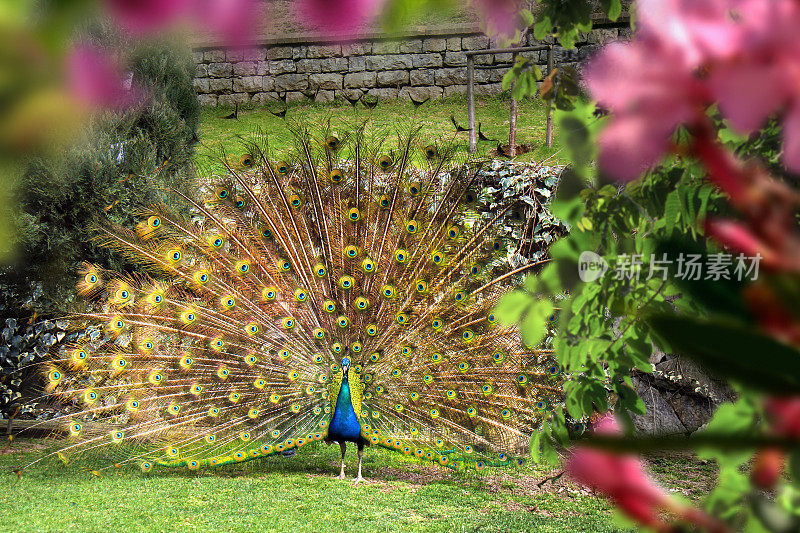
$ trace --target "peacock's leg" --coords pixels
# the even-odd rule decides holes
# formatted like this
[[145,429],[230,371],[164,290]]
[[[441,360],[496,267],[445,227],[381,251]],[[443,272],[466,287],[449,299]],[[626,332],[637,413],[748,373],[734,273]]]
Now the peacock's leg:
[[346,443],[347,442],[343,441],[339,443],[340,445],[342,455],[341,464],[340,475],[339,473],[338,479],[345,479],[345,466],[344,461],[346,450]]
[[364,450],[364,445],[361,443],[359,443],[358,450],[358,472],[357,476],[354,481],[357,483],[365,480],[362,476],[362,461]]

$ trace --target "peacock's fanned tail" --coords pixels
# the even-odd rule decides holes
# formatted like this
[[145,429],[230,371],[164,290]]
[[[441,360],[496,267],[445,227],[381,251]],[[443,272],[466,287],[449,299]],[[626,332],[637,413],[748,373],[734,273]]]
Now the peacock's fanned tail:
[[204,202],[184,197],[192,207],[191,219],[162,205],[148,209],[136,229],[103,228],[100,239],[140,266],[137,275],[123,276],[88,266],[81,274],[79,292],[102,303],[102,311],[85,316],[103,325],[102,335],[64,350],[46,364],[47,395],[78,407],[59,419],[71,437],[57,455],[65,461],[77,453],[99,449],[115,463],[137,462],[145,472],[157,465],[199,467],[263,457],[324,439],[342,378],[341,359],[348,355],[353,402],[367,442],[456,468],[513,463],[558,390],[549,352],[522,346],[517,333],[496,323],[492,311],[509,270],[502,258],[513,244],[503,236],[522,218],[513,200],[492,207],[488,217],[479,215],[480,187],[475,182],[475,165],[455,165],[453,148],[442,142],[421,147],[411,134],[393,144],[365,144],[363,130],[341,138],[327,132],[317,138],[298,128],[296,148],[292,154],[271,154],[264,142],[251,142],[241,164],[231,165]]

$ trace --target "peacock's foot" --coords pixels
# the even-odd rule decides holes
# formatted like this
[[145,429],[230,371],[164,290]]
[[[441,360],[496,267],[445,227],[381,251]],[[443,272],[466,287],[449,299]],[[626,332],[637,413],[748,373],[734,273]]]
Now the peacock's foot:
[[354,478],[354,483],[357,484],[360,482],[365,481],[365,479],[361,476],[359,475],[358,477]]

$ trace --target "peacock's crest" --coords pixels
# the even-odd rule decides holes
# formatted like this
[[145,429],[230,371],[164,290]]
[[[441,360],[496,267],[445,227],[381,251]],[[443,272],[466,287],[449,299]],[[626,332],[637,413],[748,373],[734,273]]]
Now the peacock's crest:
[[421,145],[409,134],[391,146],[365,143],[362,128],[347,137],[326,133],[316,138],[298,128],[295,152],[274,155],[263,142],[249,142],[246,156],[214,182],[205,201],[183,196],[193,212],[182,215],[162,205],[147,209],[135,229],[103,228],[102,239],[141,267],[134,275],[122,276],[87,265],[80,274],[79,292],[102,303],[102,310],[85,316],[103,325],[102,335],[70,347],[46,363],[47,392],[79,406],[77,412],[60,418],[71,440],[58,457],[93,448],[126,450],[124,461],[138,462],[145,472],[157,465],[201,467],[262,457],[324,439],[344,376],[343,361],[347,357],[350,393],[365,441],[454,468],[510,463],[513,454],[527,447],[528,438],[559,391],[549,351],[522,346],[515,331],[497,324],[492,312],[510,270],[502,259],[514,244],[502,229],[524,221],[513,198],[492,207],[488,219],[477,214],[481,199],[475,165],[454,164],[455,148],[443,142]]

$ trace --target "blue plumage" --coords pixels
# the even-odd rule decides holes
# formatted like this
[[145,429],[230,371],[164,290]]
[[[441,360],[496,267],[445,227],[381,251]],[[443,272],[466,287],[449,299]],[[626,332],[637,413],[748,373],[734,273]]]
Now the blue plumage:
[[362,440],[361,433],[361,427],[357,417],[351,400],[349,380],[345,373],[337,399],[335,409],[328,430],[328,439],[342,443],[346,441],[357,443]]

